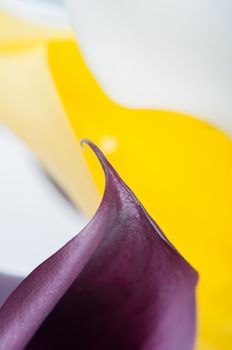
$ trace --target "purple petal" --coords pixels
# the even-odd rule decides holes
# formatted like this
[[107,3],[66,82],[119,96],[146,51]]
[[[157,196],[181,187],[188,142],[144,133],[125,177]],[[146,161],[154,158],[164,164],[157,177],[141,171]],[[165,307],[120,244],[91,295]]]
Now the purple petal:
[[88,140],[84,140],[94,151],[102,164],[106,177],[106,185],[102,202],[95,216],[83,231],[31,273],[10,296],[0,311],[0,350],[17,350],[25,348],[34,350],[39,349],[124,350],[192,350],[195,332],[195,288],[197,280],[197,274],[170,243],[131,191],[118,175],[98,148]]
[[0,308],[7,298],[20,283],[22,280],[22,278],[4,274],[0,273]]

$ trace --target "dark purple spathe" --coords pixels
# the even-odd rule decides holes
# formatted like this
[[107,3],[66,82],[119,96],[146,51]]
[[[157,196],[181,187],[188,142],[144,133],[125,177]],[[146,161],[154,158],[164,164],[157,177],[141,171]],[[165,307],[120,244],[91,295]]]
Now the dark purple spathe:
[[94,151],[102,164],[106,177],[105,191],[100,207],[92,220],[80,234],[75,237],[62,248],[33,271],[10,296],[0,310],[0,350],[38,349],[123,350],[192,350],[195,333],[195,287],[198,275],[169,242],[131,191],[120,178],[101,152],[91,141],[84,140]]
[[9,275],[0,273],[0,308],[7,298],[20,283],[22,280],[22,278]]

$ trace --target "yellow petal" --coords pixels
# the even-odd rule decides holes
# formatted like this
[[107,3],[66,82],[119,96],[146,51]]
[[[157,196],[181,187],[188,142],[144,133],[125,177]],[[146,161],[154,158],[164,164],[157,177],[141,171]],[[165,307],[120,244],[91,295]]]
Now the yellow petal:
[[[112,163],[130,185],[152,215],[158,222],[171,240],[200,273],[199,300],[200,341],[198,349],[230,349],[232,342],[231,318],[232,310],[231,294],[232,290],[232,275],[231,271],[232,255],[231,235],[232,225],[230,217],[232,210],[232,187],[231,183],[232,173],[232,143],[222,132],[194,118],[170,112],[127,109],[112,102],[103,92],[87,69],[79,52],[74,43],[60,43],[49,44],[49,59],[51,70],[68,117],[78,138],[88,137],[98,144],[104,151]],[[88,159],[93,174],[98,174],[93,158]],[[96,182],[101,186],[101,179],[96,178]]]
[[[22,41],[19,36],[14,39],[6,35],[0,46],[0,119],[25,140],[34,151],[47,170],[67,192],[71,199],[87,213],[92,216],[99,200],[99,196],[96,187],[86,166],[79,143],[70,125],[57,92],[50,72],[50,68],[48,62],[48,39],[52,33],[47,34],[47,41],[43,37],[43,29],[40,38],[38,27],[33,37],[27,38],[23,35],[29,32],[33,33],[34,27],[28,24],[24,30],[24,25],[19,26],[19,33],[22,28]],[[10,21],[5,21],[7,24],[12,25],[12,32],[17,33],[18,22],[14,24]],[[3,27],[4,21],[1,22],[0,32],[6,34]],[[85,197],[85,201],[81,200]]]

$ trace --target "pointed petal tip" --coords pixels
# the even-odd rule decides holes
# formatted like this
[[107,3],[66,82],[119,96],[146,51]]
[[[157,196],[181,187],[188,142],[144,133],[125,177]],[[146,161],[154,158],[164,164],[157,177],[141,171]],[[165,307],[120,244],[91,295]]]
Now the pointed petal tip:
[[109,170],[114,170],[103,153],[98,147],[97,145],[90,140],[86,138],[82,138],[80,142],[80,144],[83,148],[84,147],[84,144],[88,145],[93,151],[97,157],[101,164],[103,168],[104,172],[106,176],[106,180],[107,182]]
[[21,349],[28,343],[27,349],[34,350],[48,347],[58,349],[79,347],[87,350],[91,348],[108,349],[137,349],[152,350],[176,349],[192,350],[195,333],[195,296],[196,274],[192,268],[173,247],[169,245],[162,232],[150,217],[129,188],[120,178],[102,153],[94,143],[87,139],[83,139],[82,143],[88,144],[96,154],[111,181],[106,181],[104,199],[91,222],[84,228],[82,232],[41,265],[17,288],[0,311],[0,321],[4,321],[4,327],[0,331],[0,348],[10,350]]

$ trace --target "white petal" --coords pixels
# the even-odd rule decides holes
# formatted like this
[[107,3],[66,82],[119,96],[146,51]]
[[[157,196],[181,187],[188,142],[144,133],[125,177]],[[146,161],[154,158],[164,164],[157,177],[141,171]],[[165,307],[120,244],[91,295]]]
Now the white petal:
[[68,21],[67,13],[64,9],[62,0],[42,0],[44,1],[38,0],[0,0],[0,9],[8,11],[14,15],[25,19],[35,23],[48,25],[53,27],[64,28],[69,28]]
[[232,5],[231,0],[129,0],[66,0],[73,22],[78,40],[89,66],[108,95],[119,103],[127,106],[160,108],[165,109],[179,111],[195,115],[219,127],[232,135],[232,23],[231,19]]

